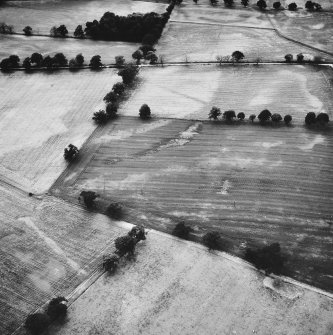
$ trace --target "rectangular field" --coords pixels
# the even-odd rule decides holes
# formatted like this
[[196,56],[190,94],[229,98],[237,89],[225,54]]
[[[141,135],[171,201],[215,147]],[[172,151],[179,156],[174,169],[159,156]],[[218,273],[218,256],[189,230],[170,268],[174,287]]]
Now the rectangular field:
[[311,59],[316,55],[320,56],[323,60],[332,60],[331,56],[325,54],[297,44],[281,38],[277,34],[274,30],[264,30],[257,28],[236,27],[204,24],[191,23],[169,22],[163,34],[156,47],[159,55],[163,55],[164,61],[196,61],[216,61],[216,56],[229,56],[236,50],[243,52],[247,61],[255,61],[258,57],[263,61],[284,61],[284,56],[289,53],[296,55],[303,52],[307,59]]
[[80,148],[96,127],[91,118],[95,111],[104,107],[103,97],[110,91],[114,83],[122,79],[116,75],[116,70],[105,70],[97,72],[85,70],[77,73],[71,73],[67,71],[61,71],[50,74],[40,72],[29,74],[18,72],[11,74],[0,74],[0,93],[1,97],[0,114],[1,118],[0,133],[0,176],[5,180],[28,192],[36,193],[45,192],[66,166],[63,156],[64,148],[71,143]]
[[32,27],[33,31],[44,34],[48,34],[53,26],[65,25],[71,35],[79,24],[84,28],[87,21],[99,20],[106,11],[113,12],[118,15],[127,15],[135,12],[144,13],[153,11],[159,13],[164,12],[168,4],[161,3],[126,0],[59,0],[55,1],[49,0],[39,0],[35,1],[7,1],[1,6],[0,15],[0,21],[14,26],[14,30],[21,33],[23,28],[28,25]]
[[220,66],[216,64],[207,66],[170,66],[162,68],[149,68],[141,69],[139,76],[138,86],[129,100],[125,102],[120,111],[121,115],[137,116],[140,106],[145,103],[149,105],[154,117],[189,118],[206,120],[212,106],[217,106],[223,111],[230,109],[240,112],[244,112],[247,118],[251,114],[258,114],[265,108],[269,109],[272,113],[291,114],[295,122],[302,123],[307,112],[327,112],[332,119],[333,103],[333,96],[332,83],[333,73],[331,68],[327,67],[291,66],[287,65],[235,66],[230,65]]
[[0,265],[0,331],[1,335],[9,335],[24,322],[26,316],[34,311],[55,296],[68,296],[75,288],[96,271],[101,269],[101,262],[103,253],[112,250],[113,245],[112,241],[117,237],[124,234],[126,230],[114,224],[106,216],[86,211],[79,206],[69,204],[61,200],[50,197],[28,197],[26,193],[7,185],[1,181],[0,186]]
[[61,39],[37,36],[28,37],[16,35],[0,35],[0,41],[1,45],[0,56],[0,60],[14,54],[20,57],[21,63],[27,57],[31,57],[32,53],[36,52],[41,53],[44,57],[48,55],[53,56],[57,53],[61,52],[65,55],[68,61],[80,53],[85,57],[85,65],[88,65],[92,56],[96,55],[100,55],[103,64],[115,64],[115,56],[124,56],[126,61],[132,61],[132,53],[141,45],[138,43],[97,41],[91,40],[65,39]]
[[333,235],[331,227],[333,215],[333,179],[331,174],[333,142],[332,130],[329,126],[325,131],[311,131],[302,126],[288,127],[277,127],[243,124],[225,125],[217,122],[161,119],[145,122],[124,116],[91,138],[85,147],[85,155],[89,153],[89,147],[93,148],[86,160],[86,166],[71,166],[52,189],[53,194],[75,199],[81,190],[93,190],[98,192],[104,201],[118,201],[124,204],[127,220],[138,222],[170,233],[176,223],[183,219],[192,225],[198,238],[206,231],[217,230],[224,235],[227,250],[241,256],[245,245],[258,246],[268,243],[279,242],[286,257],[288,274],[298,279],[332,291],[332,277]]

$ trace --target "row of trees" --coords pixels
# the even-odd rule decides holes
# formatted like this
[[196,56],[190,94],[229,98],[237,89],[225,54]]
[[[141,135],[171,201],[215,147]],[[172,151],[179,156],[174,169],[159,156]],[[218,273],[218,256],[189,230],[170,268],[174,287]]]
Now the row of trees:
[[[301,53],[300,53],[296,55],[295,61],[298,63],[313,63],[317,64],[323,62],[323,61],[322,57],[318,56],[314,56],[312,60],[308,59],[306,60],[304,59],[304,55]],[[287,63],[291,63],[294,62],[294,56],[291,54],[286,54],[284,58]]]
[[[273,120],[271,122],[278,123],[283,120],[288,126],[292,120],[292,116],[290,115],[285,115],[283,119],[280,114],[276,113],[272,114],[269,110],[265,109],[266,110],[261,111],[259,115],[252,114],[249,116],[249,120],[253,123],[256,117],[257,117],[261,123],[263,123],[269,120]],[[230,122],[231,121],[237,117],[237,119],[241,121],[245,119],[245,115],[242,111],[236,115],[235,111],[233,110],[228,110],[222,113],[219,107],[213,106],[209,113],[208,117],[209,119],[218,120],[218,118],[222,115],[223,119]]]
[[136,77],[139,71],[139,67],[131,63],[127,64],[123,64],[123,57],[118,59],[118,64],[122,63],[122,68],[118,71],[118,75],[122,77],[122,82],[118,82],[114,84],[111,91],[105,95],[104,99],[103,99],[106,104],[105,110],[100,110],[97,112],[95,112],[92,118],[97,124],[105,124],[109,121],[117,117],[117,114],[120,100],[121,100],[124,94],[126,89],[132,84]]
[[329,120],[329,117],[327,113],[324,113],[322,112],[317,115],[313,112],[309,112],[305,117],[305,124],[309,126],[317,124],[318,125],[324,125],[328,124]]
[[[281,254],[281,249],[279,243],[272,243],[274,244],[257,249],[246,248],[244,258],[248,261],[255,265],[258,269],[262,269],[267,273],[272,273],[279,274],[283,271],[284,263],[284,258]],[[218,231],[210,231],[202,236],[201,241],[209,250],[222,250],[224,244],[221,235]],[[177,223],[172,232],[172,236],[173,235],[186,240],[190,239],[190,234],[194,231],[192,227],[188,225],[186,225],[184,221]]]
[[[6,71],[10,71],[22,67],[27,71],[32,69],[45,68],[49,70],[56,69],[60,67],[67,67],[71,70],[77,69],[81,68],[84,64],[84,58],[81,53],[77,55],[73,58],[68,61],[66,57],[63,53],[57,53],[52,57],[49,55],[43,57],[43,55],[39,53],[33,53],[30,57],[26,57],[20,66],[20,58],[16,55],[12,55],[4,59],[0,62],[0,66],[1,70]],[[93,69],[97,69],[103,66],[101,62],[101,57],[98,55],[94,55],[91,59],[89,63],[89,67]]]
[[[313,2],[311,1],[307,1],[304,7],[310,11],[318,11],[322,9],[322,6],[318,3]],[[256,5],[262,10],[267,8],[267,2],[264,0],[257,0]],[[223,0],[225,6],[230,7],[234,6],[235,2],[234,0]],[[297,10],[297,5],[295,2],[291,2],[293,3],[288,4],[288,10],[293,11]],[[283,8],[280,1],[277,1],[273,3],[273,8],[277,10],[281,9]],[[241,0],[240,3],[245,7],[246,7],[250,4],[250,0]],[[210,0],[210,1],[213,6],[218,4],[218,0]],[[197,4],[198,0],[192,0]]]

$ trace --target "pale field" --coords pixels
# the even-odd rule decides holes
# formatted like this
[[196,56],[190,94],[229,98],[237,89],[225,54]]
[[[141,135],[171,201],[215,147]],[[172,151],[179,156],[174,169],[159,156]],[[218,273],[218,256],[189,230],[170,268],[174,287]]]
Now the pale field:
[[27,192],[39,193],[47,191],[57,177],[66,167],[66,163],[63,158],[64,148],[71,143],[80,148],[84,142],[97,127],[91,118],[94,112],[105,106],[103,99],[106,93],[110,91],[115,82],[121,81],[121,77],[117,76],[115,70],[107,70],[97,72],[86,70],[74,74],[68,71],[61,71],[50,74],[38,72],[27,75],[21,72],[0,76],[0,92],[1,100],[0,113],[2,121],[0,127],[0,155],[1,177],[9,183],[13,183]]
[[233,125],[224,125],[218,122],[160,119],[144,122],[136,118],[122,117],[93,135],[84,147],[85,163],[70,166],[52,188],[51,193],[74,201],[81,190],[94,190],[101,195],[101,202],[119,201],[125,208],[125,220],[132,222],[140,222],[150,227],[170,233],[177,222],[185,219],[195,230],[194,236],[197,240],[206,231],[217,230],[223,235],[226,251],[242,256],[245,245],[256,247],[279,241],[287,258],[286,273],[294,278],[333,291],[332,280],[333,232],[330,228],[333,215],[333,181],[330,170],[332,163],[331,153],[333,148],[332,131],[330,127],[323,131],[308,130],[301,125],[290,127],[276,127],[237,123]]
[[247,117],[251,114],[259,114],[261,110],[268,108],[272,113],[289,114],[298,122],[303,122],[305,115],[309,112],[327,112],[332,119],[333,104],[332,75],[332,69],[325,67],[312,67],[283,65],[279,66],[270,65],[250,66],[220,66],[216,64],[207,66],[170,66],[162,68],[145,68],[140,71],[138,86],[133,93],[131,99],[126,101],[120,111],[121,115],[137,116],[140,106],[145,103],[149,105],[154,116],[159,117],[207,119],[212,106],[220,107],[222,111],[232,109],[237,112],[244,112]]
[[2,5],[0,12],[0,21],[14,26],[14,30],[21,33],[23,28],[28,25],[32,27],[33,31],[44,34],[48,34],[53,25],[60,26],[58,25],[65,24],[70,34],[72,34],[79,23],[84,27],[87,21],[99,20],[106,11],[113,12],[118,15],[127,15],[135,12],[144,13],[153,11],[159,13],[164,13],[167,4],[163,3],[147,2],[142,1],[122,0],[68,0],[42,1],[8,1]]
[[278,36],[275,31],[240,27],[223,26],[203,24],[189,23],[170,22],[167,26],[164,33],[157,44],[157,54],[163,55],[164,61],[185,61],[186,57],[188,61],[216,61],[216,56],[230,56],[234,51],[238,50],[244,53],[245,57],[245,61],[255,61],[259,57],[264,61],[285,61],[284,56],[289,53],[296,55],[300,53],[306,54],[306,59],[311,59],[316,55],[320,56],[323,60],[331,60],[332,56],[316,51],[304,46],[299,45],[284,39]]
[[48,55],[53,56],[57,53],[61,52],[65,55],[68,61],[80,53],[84,56],[86,65],[88,65],[92,56],[96,55],[100,55],[103,64],[115,64],[115,56],[124,56],[126,61],[132,61],[132,54],[140,45],[139,43],[95,41],[94,40],[60,39],[36,36],[34,37],[28,37],[16,35],[0,35],[1,50],[0,51],[0,60],[14,54],[20,57],[21,62],[23,62],[24,58],[29,57],[36,52],[41,53],[44,57]]
[[123,235],[126,230],[115,224],[104,215],[89,212],[76,205],[72,205],[52,197],[30,197],[24,192],[9,186],[1,181],[0,186],[1,209],[0,214],[0,237],[1,241],[0,254],[1,263],[0,290],[0,335],[10,335],[15,329],[23,323],[27,315],[33,312],[52,297],[62,295],[68,296],[79,284],[90,276],[95,271],[101,271],[101,261],[104,250],[112,251],[113,241],[117,236]]
[[273,20],[280,32],[289,37],[328,52],[333,53],[333,12],[314,12],[312,13],[305,10],[299,10],[295,12],[287,11],[277,12],[271,11],[269,15]]
[[101,335],[168,334],[181,335],[188,334],[227,335],[231,334],[286,335],[302,335],[306,334],[329,335],[333,330],[332,318],[333,302],[332,298],[314,292],[306,288],[284,282],[279,288],[274,288],[270,279],[257,272],[245,263],[220,253],[211,253],[193,244],[151,231],[147,239],[138,246],[136,260],[123,265],[115,275],[111,276],[104,275],[69,307],[67,323],[51,328],[50,335],[60,334],[65,335],[80,334]]

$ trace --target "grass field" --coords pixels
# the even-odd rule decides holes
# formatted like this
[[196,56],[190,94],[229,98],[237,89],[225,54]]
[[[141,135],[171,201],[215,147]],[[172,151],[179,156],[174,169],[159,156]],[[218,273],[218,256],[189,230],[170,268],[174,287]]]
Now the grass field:
[[44,1],[40,0],[35,1],[8,1],[2,5],[0,12],[0,21],[14,26],[14,31],[21,32],[24,27],[28,25],[32,27],[34,32],[48,34],[53,25],[59,26],[64,23],[71,35],[75,29],[80,23],[84,28],[87,21],[99,20],[105,12],[109,11],[121,15],[127,15],[136,12],[144,13],[153,11],[159,13],[164,12],[167,4],[161,3],[126,0],[80,0],[79,2],[75,0],[55,0],[57,1],[48,0]]
[[95,41],[91,40],[58,39],[45,37],[29,37],[14,35],[0,35],[1,50],[0,51],[0,60],[14,54],[18,55],[23,63],[24,57],[30,57],[32,53],[37,52],[43,54],[43,56],[50,55],[52,56],[61,51],[66,57],[68,61],[80,53],[85,57],[85,64],[88,65],[92,56],[100,54],[102,63],[107,64],[115,63],[115,56],[123,55],[127,61],[132,61],[132,53],[141,45],[138,43],[116,42]]
[[332,80],[333,76],[331,69],[326,67],[311,67],[282,65],[278,66],[271,65],[253,66],[234,66],[230,65],[224,66],[213,65],[207,66],[193,66],[189,65],[180,67],[149,68],[141,69],[139,84],[129,100],[125,102],[120,111],[122,115],[137,116],[140,106],[145,103],[149,105],[154,116],[159,117],[207,119],[211,107],[215,105],[224,110],[233,109],[237,112],[244,112],[247,117],[253,113],[258,115],[260,111],[266,108],[275,113],[286,114],[291,114],[295,120],[303,122],[306,113],[312,111],[317,113],[321,111],[328,113],[332,118],[333,102]]
[[102,335],[117,334],[121,335],[136,334],[172,334],[177,335],[204,334],[211,335],[215,334],[228,335],[232,334],[287,335],[296,335],[313,334],[330,335],[333,329],[331,314],[333,303],[332,299],[293,284],[283,283],[279,287],[273,288],[271,279],[255,272],[245,264],[220,254],[209,253],[192,244],[183,242],[155,232],[149,232],[147,240],[138,246],[136,261],[123,266],[115,276],[103,276],[78,299],[68,310],[68,320],[65,324],[52,329],[49,335],[96,334]]
[[114,83],[122,79],[116,75],[116,70],[105,70],[98,72],[87,70],[72,74],[68,71],[60,71],[52,74],[42,73],[25,74],[17,72],[13,74],[0,76],[0,88],[2,99],[0,113],[2,120],[0,128],[1,137],[0,154],[1,177],[8,181],[29,192],[45,192],[66,166],[63,156],[63,150],[70,143],[80,147],[96,127],[91,118],[94,111],[104,107],[103,98],[111,89]]
[[139,221],[153,228],[170,232],[178,220],[185,220],[193,226],[198,237],[208,230],[219,230],[224,236],[230,252],[241,255],[244,245],[258,246],[266,243],[279,242],[288,258],[288,274],[301,280],[332,291],[332,268],[331,264],[333,235],[330,226],[332,219],[333,181],[330,171],[333,141],[331,128],[322,132],[307,130],[302,126],[273,128],[256,125],[224,125],[212,122],[177,120],[153,120],[147,123],[131,118],[121,118],[97,136],[93,136],[85,149],[86,154],[93,148],[85,166],[71,167],[54,186],[51,193],[75,199],[82,189],[96,190],[104,199],[122,202],[128,210],[128,221]]
[[[249,28],[199,24],[193,23],[188,23],[170,22],[167,26],[166,30],[157,45],[158,54],[163,55],[165,61],[183,61],[187,58],[188,61],[215,61],[217,55],[226,56],[231,55],[233,51],[238,50],[243,52],[247,61],[255,61],[259,56],[262,61],[284,61],[284,56],[289,53],[294,54],[302,53],[307,55],[306,58],[310,59],[314,56],[318,55],[324,60],[330,60],[330,56],[313,50],[286,40],[278,36],[275,31]],[[206,36],[202,40],[201,36]]]
[[30,196],[0,181],[0,196],[1,202],[0,219],[0,238],[1,242],[0,251],[1,264],[0,289],[0,334],[5,335],[10,334],[23,322],[28,313],[33,312],[51,298],[58,295],[68,295],[77,286],[99,268],[101,263],[101,256],[105,248],[111,249],[114,238],[123,234],[124,230],[113,223],[105,216],[88,212],[77,206],[71,205],[61,200],[50,197],[40,198]]

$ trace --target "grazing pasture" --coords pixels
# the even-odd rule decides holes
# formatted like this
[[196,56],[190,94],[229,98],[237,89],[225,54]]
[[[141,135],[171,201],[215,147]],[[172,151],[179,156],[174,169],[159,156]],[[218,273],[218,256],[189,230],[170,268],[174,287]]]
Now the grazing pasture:
[[0,269],[1,273],[0,280],[0,334],[9,335],[24,322],[26,316],[33,312],[51,298],[58,295],[68,295],[81,283],[100,268],[103,250],[112,250],[112,241],[126,231],[105,216],[99,214],[88,212],[79,206],[72,205],[52,197],[29,197],[26,193],[5,184],[0,176],[0,196],[1,202],[0,219]]
[[247,264],[221,253],[211,253],[193,244],[151,231],[146,241],[139,245],[136,262],[129,263],[113,277],[103,276],[69,307],[69,321],[65,324],[52,329],[49,335],[96,334],[116,334],[120,335],[131,334],[160,335],[179,334],[265,334],[280,335],[329,334],[332,329],[331,314],[333,303],[332,299],[303,287],[281,281],[278,286],[271,278],[267,278],[251,269]]
[[100,108],[104,108],[103,98],[107,92],[111,90],[114,83],[122,79],[116,75],[116,70],[108,70],[98,72],[89,70],[72,73],[68,71],[60,71],[50,74],[43,72],[28,74],[21,72],[0,75],[0,90],[1,98],[0,113],[1,117],[0,134],[0,152],[1,178],[6,178],[7,182],[14,183],[28,192],[38,193],[46,191],[61,172],[66,166],[63,156],[64,149],[70,142],[80,148],[96,127],[91,118],[94,112]]
[[217,230],[223,234],[226,250],[241,256],[245,245],[258,246],[268,243],[279,242],[287,259],[287,273],[298,279],[332,291],[333,232],[331,228],[333,213],[333,179],[331,175],[333,140],[331,127],[321,131],[308,130],[302,126],[286,127],[276,127],[237,123],[232,125],[227,125],[217,122],[161,119],[144,122],[137,119],[123,117],[104,128],[104,132],[92,137],[85,146],[86,155],[91,150],[86,166],[71,166],[52,188],[52,193],[74,200],[81,190],[93,190],[98,192],[105,201],[120,201],[127,209],[128,220],[142,223],[156,229],[170,232],[176,223],[183,220],[191,224],[197,237],[210,230]]
[[0,7],[0,21],[14,26],[14,30],[21,33],[23,28],[28,25],[32,27],[34,32],[44,34],[48,34],[53,26],[65,25],[71,35],[77,27],[80,23],[84,28],[87,21],[99,20],[106,11],[113,12],[118,15],[127,15],[135,12],[140,13],[144,13],[153,11],[159,13],[164,12],[167,5],[166,3],[161,3],[126,0],[69,0],[59,0],[55,1],[49,0],[39,0],[35,1],[8,1]]
[[230,109],[245,113],[246,117],[253,113],[258,115],[260,111],[266,108],[273,113],[290,114],[298,122],[303,123],[306,113],[312,111],[316,113],[321,112],[329,113],[331,119],[333,110],[332,71],[329,67],[292,66],[286,65],[234,66],[230,65],[222,66],[215,64],[206,66],[172,66],[161,68],[145,68],[140,71],[138,86],[130,99],[126,101],[120,111],[122,115],[137,116],[141,105],[145,103],[149,105],[154,116],[177,118],[206,119],[212,106],[218,106],[223,111]]
[[0,60],[14,54],[19,56],[22,62],[26,57],[30,57],[32,53],[36,52],[40,53],[44,56],[48,55],[53,56],[57,53],[61,52],[67,57],[68,61],[80,53],[85,57],[85,64],[88,65],[92,56],[96,55],[100,55],[103,64],[115,64],[115,56],[123,55],[127,61],[132,61],[132,53],[141,45],[137,43],[96,41],[92,40],[64,39],[35,36],[28,37],[16,35],[0,35],[1,50],[0,51]]
[[[316,55],[320,56],[323,60],[330,60],[332,57],[286,40],[278,36],[274,30],[267,30],[239,27],[224,26],[203,24],[171,22],[167,26],[166,30],[157,44],[158,54],[163,55],[164,61],[216,61],[216,56],[230,56],[234,50],[238,50],[243,52],[245,56],[245,60],[254,61],[259,58],[263,61],[284,61],[284,56],[289,53],[294,54],[302,53],[307,55],[306,58],[311,59]],[[205,36],[204,40],[201,36]]]

